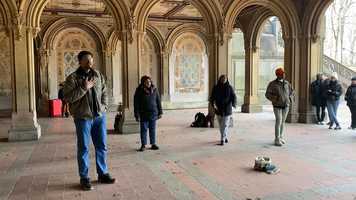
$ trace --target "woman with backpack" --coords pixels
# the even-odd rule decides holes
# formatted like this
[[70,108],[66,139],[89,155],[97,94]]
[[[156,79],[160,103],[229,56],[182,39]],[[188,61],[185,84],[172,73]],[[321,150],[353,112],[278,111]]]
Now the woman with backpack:
[[351,125],[349,128],[353,130],[355,130],[356,128],[356,76],[351,79],[352,82],[350,86],[349,86],[345,95],[345,99],[347,102],[347,106],[349,107],[351,114]]
[[210,99],[210,104],[214,107],[215,111],[215,113],[217,116],[219,124],[221,137],[220,145],[224,145],[224,143],[228,143],[227,135],[228,133],[228,128],[229,126],[232,113],[232,107],[236,107],[236,96],[233,88],[229,83],[227,78],[226,75],[221,75],[219,78],[217,85],[215,85],[212,91]]
[[326,88],[327,105],[328,115],[329,113],[330,122],[329,129],[332,129],[334,124],[336,125],[335,130],[339,130],[342,128],[341,127],[337,118],[337,112],[340,101],[340,97],[342,94],[342,87],[340,83],[338,81],[338,77],[336,72],[335,72],[331,75],[330,80]]

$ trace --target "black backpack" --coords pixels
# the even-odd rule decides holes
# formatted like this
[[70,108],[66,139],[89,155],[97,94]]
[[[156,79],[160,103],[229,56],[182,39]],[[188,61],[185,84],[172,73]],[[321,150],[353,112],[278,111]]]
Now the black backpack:
[[208,123],[206,122],[208,122],[205,115],[203,113],[200,112],[196,113],[196,114],[194,118],[194,122],[191,125],[191,127],[208,127]]

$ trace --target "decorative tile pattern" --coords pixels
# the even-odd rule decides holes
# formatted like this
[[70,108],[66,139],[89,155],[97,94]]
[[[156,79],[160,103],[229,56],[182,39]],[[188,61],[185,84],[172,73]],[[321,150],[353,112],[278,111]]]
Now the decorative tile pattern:
[[205,84],[208,84],[207,70],[208,70],[207,64],[207,60],[206,51],[205,45],[201,38],[194,34],[190,33],[185,33],[177,39],[174,45],[172,54],[172,58],[174,61],[173,66],[170,70],[174,70],[174,87],[175,93],[198,93],[203,92],[205,88]]

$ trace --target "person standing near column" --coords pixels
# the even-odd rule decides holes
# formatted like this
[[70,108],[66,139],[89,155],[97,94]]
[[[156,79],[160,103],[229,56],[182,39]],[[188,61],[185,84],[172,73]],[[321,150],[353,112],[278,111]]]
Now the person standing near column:
[[283,68],[278,68],[275,72],[277,77],[274,81],[270,82],[268,86],[265,94],[266,98],[272,102],[273,106],[274,114],[276,119],[275,126],[275,141],[274,141],[276,146],[281,146],[287,142],[284,139],[284,132],[283,134],[286,119],[288,114],[294,93],[292,88],[289,82],[285,78],[285,73]]
[[115,178],[112,178],[108,172],[108,169],[106,161],[107,155],[107,141],[106,114],[108,103],[105,80],[104,76],[98,71],[93,68],[93,53],[86,51],[81,51],[78,55],[79,66],[78,69],[67,77],[63,87],[65,101],[70,104],[70,112],[73,117],[76,128],[77,142],[77,156],[80,179],[80,185],[83,190],[92,190],[93,188],[90,182],[89,175],[89,167],[90,163],[89,152],[89,143],[91,139],[95,148],[96,168],[99,183],[111,184],[115,182]]
[[140,85],[137,88],[135,92],[134,99],[134,113],[136,121],[140,123],[140,130],[141,146],[139,151],[143,151],[146,149],[147,141],[147,132],[149,129],[149,135],[151,147],[152,150],[158,150],[159,148],[156,143],[156,121],[161,118],[163,113],[162,109],[160,96],[157,88],[152,84],[152,79],[148,76],[142,76]]
[[318,74],[317,76],[317,80],[313,81],[311,85],[312,103],[312,105],[316,107],[317,124],[322,125],[325,118],[326,100],[324,97],[323,92],[323,85],[324,81],[323,78],[323,74]]
[[349,128],[350,129],[355,130],[356,128],[356,76],[351,79],[352,82],[350,86],[349,86],[345,95],[345,99],[347,102],[347,106],[349,107],[351,114],[351,124]]
[[334,124],[336,125],[335,130],[339,130],[342,128],[341,127],[337,118],[337,114],[338,108],[340,101],[340,97],[342,94],[342,87],[340,83],[338,81],[338,76],[336,72],[335,72],[331,75],[330,80],[330,81],[326,89],[327,93],[327,108],[330,120],[329,130],[330,129],[332,129]]
[[221,75],[219,78],[217,85],[215,85],[212,91],[210,99],[210,104],[214,107],[217,117],[220,129],[221,139],[220,141],[220,145],[224,146],[224,143],[228,143],[228,137],[227,139],[229,125],[230,123],[232,112],[232,107],[236,107],[236,97],[235,92],[233,88],[229,83],[227,78],[226,75]]

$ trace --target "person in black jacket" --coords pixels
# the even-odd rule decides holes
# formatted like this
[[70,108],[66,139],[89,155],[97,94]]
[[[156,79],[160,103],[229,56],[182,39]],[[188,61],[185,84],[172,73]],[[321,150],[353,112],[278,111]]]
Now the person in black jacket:
[[336,125],[335,130],[340,130],[341,128],[337,118],[337,112],[340,100],[340,96],[342,95],[342,87],[340,83],[339,83],[337,79],[338,79],[337,72],[336,74],[335,72],[331,75],[329,83],[326,88],[327,106],[330,122],[329,129],[332,129],[334,124]]
[[147,141],[147,131],[149,128],[149,133],[151,148],[153,150],[158,150],[159,148],[156,143],[156,120],[160,119],[162,115],[162,109],[160,96],[158,90],[152,83],[151,77],[146,76],[141,77],[141,82],[135,92],[134,99],[134,113],[136,121],[140,123],[140,127],[141,147],[138,151],[144,151],[146,147]]
[[322,74],[318,74],[317,76],[317,80],[313,81],[311,85],[312,105],[316,107],[317,124],[322,125],[324,124],[325,115],[326,103],[326,99],[324,95],[323,96],[324,91],[323,91],[325,87],[324,88],[325,76]]
[[356,76],[351,79],[352,82],[350,86],[349,86],[345,95],[345,99],[347,102],[347,106],[349,107],[351,114],[351,126],[348,128],[355,130],[356,128]]
[[217,115],[220,128],[221,138],[221,140],[220,145],[224,145],[224,143],[228,143],[227,135],[232,113],[232,107],[236,107],[236,96],[234,90],[231,85],[230,85],[226,76],[227,75],[221,75],[219,78],[217,85],[214,86],[210,99],[210,103],[214,108],[216,116]]

